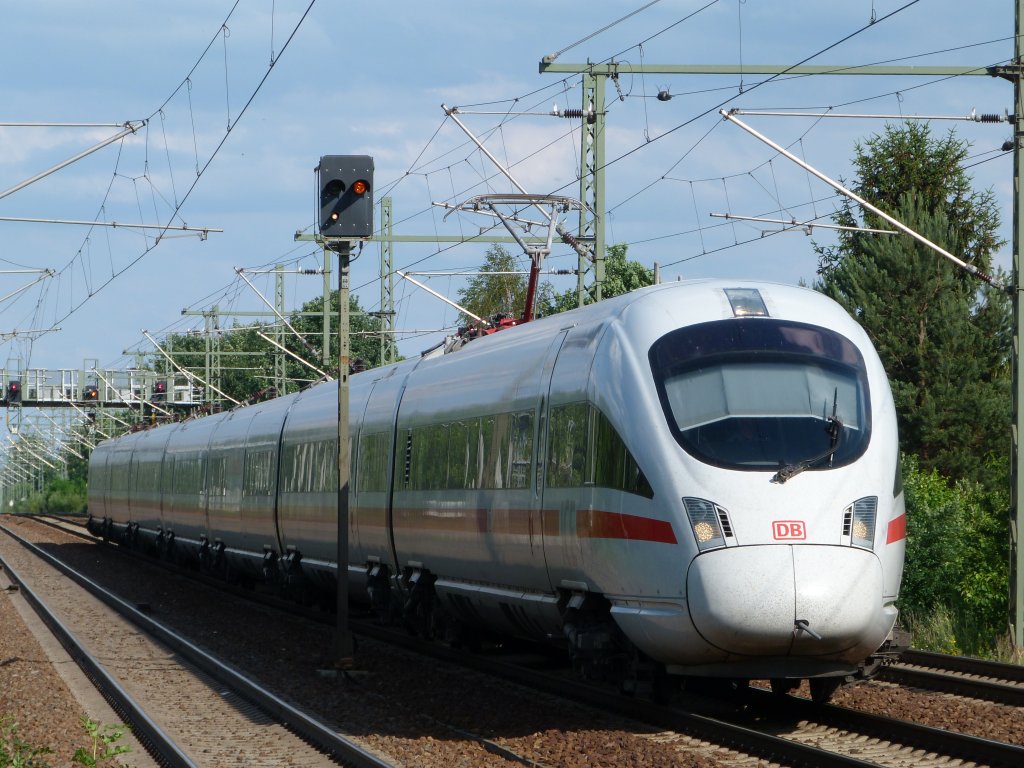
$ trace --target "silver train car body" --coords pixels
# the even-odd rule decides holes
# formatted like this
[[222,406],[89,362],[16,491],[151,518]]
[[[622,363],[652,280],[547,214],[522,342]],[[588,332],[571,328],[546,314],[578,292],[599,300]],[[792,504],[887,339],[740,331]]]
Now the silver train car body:
[[[852,678],[871,674],[892,638],[904,558],[905,522],[894,406],[885,373],[865,333],[836,303],[813,291],[783,285],[708,280],[659,285],[472,341],[456,352],[422,357],[351,376],[351,468],[348,573],[352,596],[423,620],[443,615],[459,626],[541,638],[566,638],[583,671],[647,660],[672,674],[736,678]],[[330,587],[336,579],[336,386],[328,382],[295,395],[103,442],[91,454],[88,507],[94,529],[252,578]]]

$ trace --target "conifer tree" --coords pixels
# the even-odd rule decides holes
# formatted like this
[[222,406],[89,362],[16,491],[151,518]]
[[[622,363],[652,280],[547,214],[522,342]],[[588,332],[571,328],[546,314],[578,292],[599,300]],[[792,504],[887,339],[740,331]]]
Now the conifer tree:
[[[1006,482],[1006,475],[992,477],[992,463],[1008,472],[1010,412],[1009,376],[1011,313],[1008,297],[984,284],[907,235],[878,235],[842,231],[835,246],[817,247],[820,279],[816,287],[846,307],[862,324],[877,347],[890,378],[896,402],[903,450],[918,455],[922,469],[936,469],[948,478],[969,478],[994,488]],[[976,192],[962,166],[969,147],[952,132],[940,139],[932,136],[926,124],[911,123],[886,129],[857,147],[854,162],[858,177],[850,186],[855,192],[960,258],[988,272],[994,251],[1001,243],[997,234],[999,217],[992,191]],[[846,201],[835,218],[841,225],[885,228],[886,223]]]

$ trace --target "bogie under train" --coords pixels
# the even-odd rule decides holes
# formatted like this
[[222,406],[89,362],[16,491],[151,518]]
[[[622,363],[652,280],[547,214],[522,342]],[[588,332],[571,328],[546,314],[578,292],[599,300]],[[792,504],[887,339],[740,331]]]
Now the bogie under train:
[[[583,674],[617,678],[628,686],[650,674],[773,680],[782,691],[808,677],[819,699],[841,681],[871,675],[891,650],[905,546],[905,519],[894,406],[885,373],[865,333],[836,303],[813,291],[778,284],[694,281],[655,286],[472,341],[456,352],[421,357],[354,375],[350,379],[351,468],[348,573],[351,596],[401,618],[422,632],[486,633],[567,640],[575,665]],[[122,437],[97,445],[90,462],[89,511],[95,531],[247,579],[273,581],[299,591],[331,590],[336,580],[337,386],[326,382],[292,396]]]

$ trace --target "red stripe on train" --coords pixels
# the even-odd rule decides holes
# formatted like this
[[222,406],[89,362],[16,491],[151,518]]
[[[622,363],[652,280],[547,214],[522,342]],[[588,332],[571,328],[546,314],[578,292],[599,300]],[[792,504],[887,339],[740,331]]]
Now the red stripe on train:
[[886,543],[889,544],[906,538],[906,515],[904,514],[896,518],[889,521],[887,529],[887,539]]
[[591,538],[623,539],[673,544],[678,544],[670,522],[634,515],[596,510],[577,510],[577,536]]

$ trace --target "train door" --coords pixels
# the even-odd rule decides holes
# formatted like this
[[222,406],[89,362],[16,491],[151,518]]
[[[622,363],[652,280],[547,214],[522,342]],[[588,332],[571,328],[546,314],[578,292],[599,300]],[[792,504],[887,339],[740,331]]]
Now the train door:
[[[529,527],[531,550],[539,552],[541,557],[535,559],[539,567],[543,567],[551,584],[550,571],[548,567],[548,547],[559,546],[557,535],[559,528],[559,510],[545,508],[544,500],[545,472],[548,442],[550,388],[553,369],[560,350],[569,330],[565,328],[552,341],[546,353],[540,376],[536,435],[535,439],[536,453],[534,488],[534,499],[530,511]],[[552,542],[552,531],[555,537]]]
[[108,516],[109,498],[111,485],[110,476],[109,461],[112,451],[109,445],[104,445],[102,449],[94,450],[89,465],[89,480],[88,484],[89,494],[87,511],[94,519],[101,520]]
[[549,579],[555,588],[569,584],[578,585],[584,580],[586,570],[577,530],[578,517],[590,507],[593,488],[586,483],[586,463],[588,455],[589,417],[588,387],[597,348],[604,330],[604,324],[574,328],[566,335],[553,360],[553,369],[547,370],[545,457],[542,497],[544,549]]
[[386,433],[377,433],[371,436],[364,428],[367,410],[379,379],[373,379],[364,395],[361,387],[352,386],[349,403],[351,444],[350,449],[349,553],[360,553],[356,556],[362,558],[364,546],[361,537],[361,517],[365,529],[369,522],[362,513],[372,508],[383,511],[382,499],[374,494],[384,494],[383,482],[377,482],[378,476],[387,477],[387,464],[380,468],[381,458],[377,449],[380,443],[392,444],[391,429]]
[[126,513],[125,522],[137,522],[138,512],[138,495],[140,491],[139,473],[140,469],[140,453],[136,445],[136,449],[132,451],[129,461],[127,482],[126,505]]

